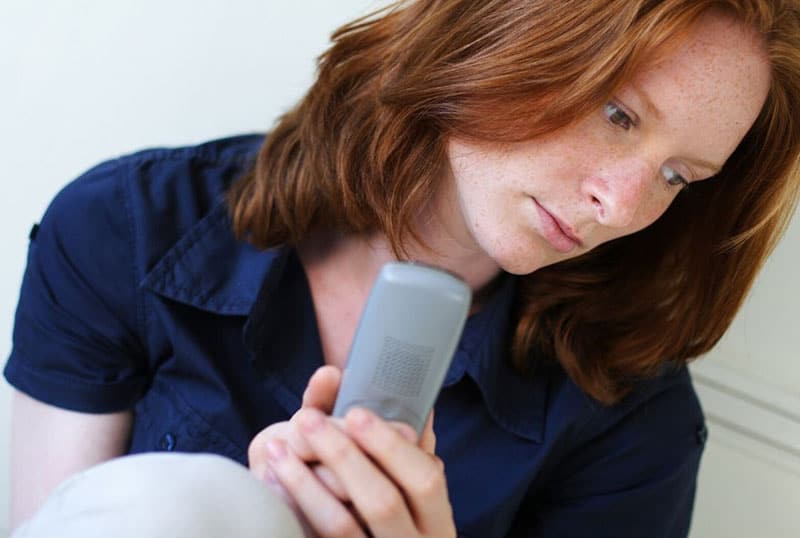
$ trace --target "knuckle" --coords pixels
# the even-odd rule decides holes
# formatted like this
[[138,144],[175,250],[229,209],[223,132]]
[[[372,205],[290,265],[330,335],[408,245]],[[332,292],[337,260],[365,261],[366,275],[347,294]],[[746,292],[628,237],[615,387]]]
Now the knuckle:
[[309,472],[303,465],[290,465],[283,469],[283,470],[280,474],[280,481],[286,488],[292,491],[299,491],[304,489],[309,479]]
[[369,505],[365,509],[365,516],[369,520],[380,525],[388,522],[394,519],[401,510],[405,509],[405,502],[398,492],[394,491],[387,491],[386,493],[373,496]]
[[285,437],[286,431],[286,423],[276,423],[260,431],[251,441],[248,447],[248,460],[251,464],[258,462],[263,462],[266,458],[266,442],[271,439]]
[[345,501],[349,500],[349,494],[342,484],[338,477],[327,467],[323,465],[314,465],[313,471],[319,481],[327,487],[335,497],[341,501]]
[[345,462],[349,459],[351,452],[351,446],[342,440],[338,440],[329,444],[327,451],[327,458],[332,466],[337,466]]
[[450,538],[457,538],[457,530],[455,526],[451,524],[444,532],[443,537]]
[[428,471],[424,475],[417,485],[416,490],[417,494],[425,498],[433,497],[438,495],[446,488],[443,470],[443,465],[437,463]]
[[345,513],[339,513],[341,514],[333,515],[326,523],[326,538],[350,538],[358,535],[359,528],[353,517]]
[[403,439],[412,443],[416,443],[418,436],[416,430],[407,423],[397,421],[391,423],[391,428],[383,429],[381,431],[381,435],[376,440],[376,444],[380,445],[381,448],[392,446],[398,442],[398,436]]
[[300,409],[293,414],[290,418],[288,422],[296,426],[298,421],[299,417],[306,412],[306,408],[302,407]]
[[408,433],[404,433],[401,427],[394,426],[383,429],[377,429],[376,433],[371,440],[372,450],[380,453],[383,452],[388,452],[396,448],[398,441],[408,441]]

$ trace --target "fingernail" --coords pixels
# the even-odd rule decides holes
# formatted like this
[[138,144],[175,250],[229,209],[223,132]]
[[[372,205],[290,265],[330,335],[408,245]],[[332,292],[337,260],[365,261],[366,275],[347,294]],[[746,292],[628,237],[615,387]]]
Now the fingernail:
[[271,440],[266,443],[267,453],[268,457],[273,461],[279,461],[286,457],[287,453],[285,448],[282,444],[275,440]]
[[418,436],[416,430],[408,424],[403,423],[399,427],[400,432],[403,437],[407,440],[412,443],[416,443],[418,440]]
[[324,419],[322,415],[317,412],[312,411],[308,411],[301,414],[299,418],[299,425],[302,430],[307,433],[311,433],[317,431],[322,427]]
[[279,482],[273,470],[267,467],[262,475],[263,482],[264,481],[271,485],[277,485]]
[[355,408],[349,411],[349,417],[354,426],[359,428],[364,429],[368,428],[372,423],[372,416],[369,412],[364,409],[359,408]]

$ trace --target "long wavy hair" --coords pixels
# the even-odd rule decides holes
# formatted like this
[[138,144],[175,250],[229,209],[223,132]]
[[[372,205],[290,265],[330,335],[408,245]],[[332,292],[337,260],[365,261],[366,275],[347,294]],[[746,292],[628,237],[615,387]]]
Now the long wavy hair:
[[666,364],[682,364],[710,350],[729,326],[765,260],[786,227],[796,204],[800,174],[800,5],[795,0],[420,0],[398,2],[341,28],[332,35],[333,44],[319,59],[317,79],[303,99],[280,119],[266,139],[252,170],[231,187],[228,200],[235,234],[262,249],[297,242],[322,229],[351,233],[383,232],[401,259],[407,239],[416,237],[412,222],[433,196],[447,164],[446,144],[449,137],[508,142],[527,140],[565,126],[598,109],[658,51],[684,33],[708,9],[722,9],[762,34],[771,67],[771,86],[761,114],[715,180],[698,183],[676,199],[661,219],[641,232],[609,242],[584,255],[520,277],[511,358],[521,371],[540,364],[559,364],[579,387],[597,400],[610,404],[622,398],[638,379],[656,374]]

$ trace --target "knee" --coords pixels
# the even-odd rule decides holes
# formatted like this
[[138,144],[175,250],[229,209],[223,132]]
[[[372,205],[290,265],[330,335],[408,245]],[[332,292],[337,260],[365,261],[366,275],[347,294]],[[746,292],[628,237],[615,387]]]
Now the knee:
[[144,538],[169,535],[173,538],[235,536],[244,538],[270,536],[302,537],[301,528],[290,508],[281,499],[236,462],[214,455],[163,454],[159,453],[124,457],[97,466],[71,478],[59,487],[36,515],[13,538],[36,538],[55,535],[71,538],[76,537],[112,536]]

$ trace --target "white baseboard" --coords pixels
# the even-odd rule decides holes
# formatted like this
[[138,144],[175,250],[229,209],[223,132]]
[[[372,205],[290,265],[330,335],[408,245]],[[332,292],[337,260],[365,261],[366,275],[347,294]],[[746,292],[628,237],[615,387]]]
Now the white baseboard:
[[692,376],[710,426],[710,433],[720,442],[748,453],[754,457],[781,467],[800,476],[800,397],[727,366],[718,360],[709,358],[691,365]]

